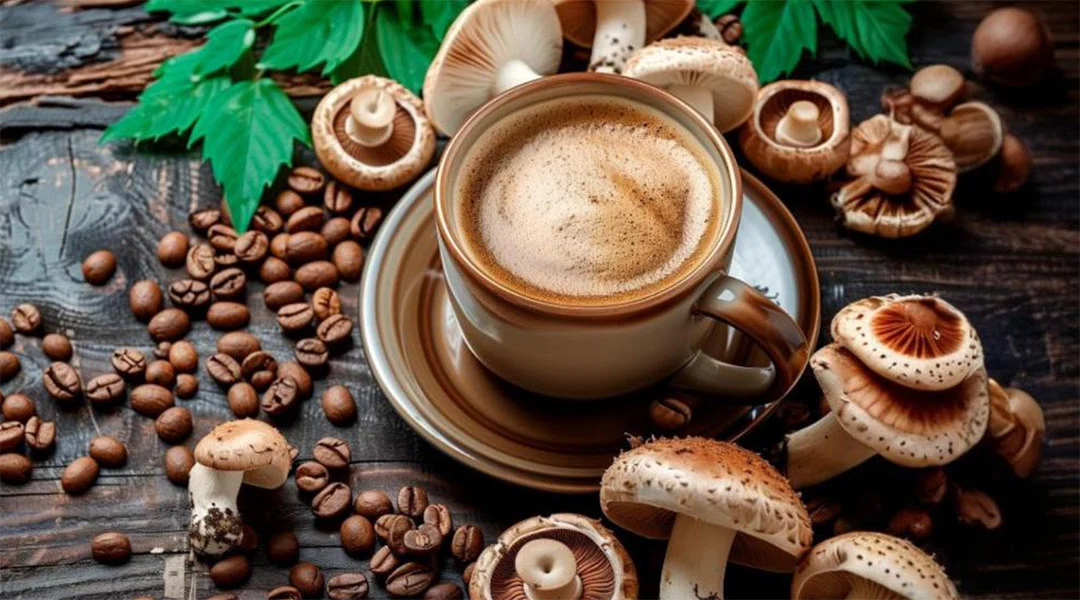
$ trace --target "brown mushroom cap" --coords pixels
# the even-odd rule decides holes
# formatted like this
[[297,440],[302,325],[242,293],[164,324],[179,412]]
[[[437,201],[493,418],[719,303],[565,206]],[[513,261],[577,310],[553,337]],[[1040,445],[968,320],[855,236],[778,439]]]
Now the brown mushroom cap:
[[515,570],[515,561],[518,551],[528,542],[538,539],[553,539],[566,545],[574,555],[582,585],[582,598],[603,598],[613,600],[631,600],[637,598],[638,588],[636,569],[626,550],[611,531],[595,520],[575,514],[562,513],[544,517],[534,517],[520,522],[507,529],[494,544],[487,547],[476,562],[469,585],[470,597],[479,600],[527,600],[521,579]]
[[793,578],[791,591],[793,599],[871,598],[888,599],[948,600],[960,597],[955,586],[932,557],[905,540],[874,532],[853,532],[828,539],[813,547],[799,565]]
[[[423,106],[419,99],[403,86],[391,80],[372,75],[368,75],[347,81],[337,86],[320,101],[314,113],[312,121],[312,135],[316,154],[320,161],[334,177],[356,188],[373,191],[393,189],[411,181],[428,166],[434,153],[435,145],[435,131],[423,112]],[[396,107],[391,124],[392,131],[387,141],[375,146],[367,146],[354,139],[347,129],[351,117],[351,103],[357,95],[373,88],[381,90],[392,97]]]
[[730,554],[730,561],[766,570],[791,571],[813,539],[808,512],[788,481],[757,454],[730,443],[697,437],[652,440],[620,455],[602,477],[600,500],[605,515],[619,526],[646,538],[667,539],[678,514],[736,531],[736,536]]
[[[596,27],[596,17],[595,0],[552,0],[558,13],[564,37],[580,47],[591,48]],[[694,6],[693,0],[644,0],[646,13],[646,44],[661,37],[679,24],[690,12]]]
[[264,422],[251,419],[230,421],[220,424],[199,441],[193,453],[199,464],[220,471],[244,471],[244,483],[258,487],[272,489],[281,486],[287,478],[291,463],[291,446],[276,428]]
[[[758,93],[753,112],[740,131],[740,145],[749,160],[762,172],[776,180],[791,183],[809,183],[827,178],[841,168],[848,159],[850,146],[850,121],[848,104],[844,94],[832,85],[817,81],[786,80],[774,82],[762,88]],[[795,147],[778,143],[776,133],[777,127],[792,105],[801,101],[812,102],[818,108],[818,126],[821,132],[821,141],[809,147]]]
[[1001,149],[1005,135],[1005,130],[998,112],[983,102],[969,102],[956,106],[953,110],[941,123],[939,134],[946,146],[952,152],[959,172],[965,172],[976,168],[990,161]]
[[820,349],[811,359],[810,364],[837,421],[852,438],[893,462],[904,466],[921,467],[947,464],[966,452],[983,437],[989,418],[989,402],[985,370],[980,368],[959,385],[944,391],[919,391],[887,381],[870,370],[853,355],[838,344],[834,343]]
[[944,390],[960,384],[969,374],[983,367],[983,353],[979,337],[963,313],[941,298],[921,295],[901,296],[894,294],[882,297],[871,297],[849,304],[833,318],[831,329],[834,339],[880,376],[897,384],[919,390]]
[[1042,409],[1036,400],[1029,394],[1017,388],[1003,388],[992,378],[989,384],[991,407],[990,425],[987,434],[996,453],[1005,459],[1018,477],[1025,478],[1031,475],[1041,458],[1042,443],[1045,435],[1045,421]]
[[[937,216],[952,212],[952,194],[956,184],[957,170],[951,153],[938,137],[920,128],[895,122],[885,115],[878,115],[857,126],[851,135],[851,151],[846,170],[853,179],[832,196],[831,202],[841,215],[844,226],[854,230],[894,238],[914,235],[929,226]],[[901,188],[894,190],[877,178],[885,179],[890,185],[897,183],[894,171],[884,172],[885,167],[900,167],[904,172]],[[907,149],[898,157],[883,161],[882,150],[891,146]]]
[[956,69],[948,65],[938,64],[921,68],[913,76],[909,84],[909,88],[913,96],[924,103],[942,110],[945,110],[957,103],[966,93],[966,83],[963,75]]

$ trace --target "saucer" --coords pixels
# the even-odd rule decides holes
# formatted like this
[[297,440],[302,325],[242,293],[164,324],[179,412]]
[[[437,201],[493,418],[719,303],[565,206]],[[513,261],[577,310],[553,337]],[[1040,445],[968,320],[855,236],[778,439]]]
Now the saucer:
[[[361,335],[371,370],[391,404],[409,425],[431,443],[462,463],[505,481],[547,491],[570,493],[596,492],[602,474],[619,450],[626,448],[626,434],[647,435],[652,432],[648,418],[648,403],[665,392],[662,386],[621,398],[586,402],[567,402],[535,395],[505,383],[481,366],[466,347],[449,301],[437,249],[432,190],[434,170],[422,177],[388,214],[370,250],[361,284]],[[798,224],[776,196],[757,179],[743,171],[745,200],[730,273],[754,286],[793,316],[803,329],[812,349],[816,343],[820,318],[820,294],[815,263]],[[687,432],[736,439],[761,422],[779,403],[748,405],[712,398],[702,401]],[[719,326],[705,346],[709,354],[736,364],[766,366],[768,360],[738,333]]]

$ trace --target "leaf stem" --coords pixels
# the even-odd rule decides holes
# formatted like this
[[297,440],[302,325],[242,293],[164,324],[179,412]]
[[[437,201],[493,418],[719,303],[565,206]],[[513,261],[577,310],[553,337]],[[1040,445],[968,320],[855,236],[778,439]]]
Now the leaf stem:
[[254,25],[255,30],[261,28],[272,23],[283,14],[302,4],[302,0],[295,0],[283,5],[268,16]]

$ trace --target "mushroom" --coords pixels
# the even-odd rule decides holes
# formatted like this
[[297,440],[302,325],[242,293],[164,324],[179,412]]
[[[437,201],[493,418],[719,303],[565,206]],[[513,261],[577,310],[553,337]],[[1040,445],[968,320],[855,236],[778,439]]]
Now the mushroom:
[[857,126],[852,134],[850,154],[845,171],[852,179],[832,196],[831,203],[839,212],[844,225],[850,229],[891,238],[911,236],[928,227],[938,216],[952,213],[952,193],[956,183],[957,169],[951,153],[937,136],[918,127],[901,124],[884,115],[878,115]]
[[701,37],[682,36],[655,42],[635,53],[627,63],[623,74],[662,88],[694,108],[708,119],[722,132],[730,131],[744,122],[751,113],[758,88],[757,74],[747,56],[724,42]]
[[909,88],[889,88],[882,96],[882,107],[891,113],[898,122],[906,124],[914,124],[932,133],[938,133],[946,113],[951,108],[966,95],[966,81],[961,73],[949,65],[938,64],[925,67],[916,72],[910,81]]
[[804,184],[827,178],[841,168],[848,159],[850,146],[850,125],[848,104],[843,92],[829,84],[817,81],[788,80],[771,83],[760,90],[751,116],[741,128],[739,140],[744,153],[754,166],[770,177],[779,181]]
[[372,75],[368,75],[347,81],[337,86],[319,102],[312,119],[312,135],[316,154],[320,162],[337,179],[362,190],[375,191],[393,189],[411,181],[430,163],[435,150],[435,133],[423,110],[421,101],[403,86],[391,80]]
[[564,34],[573,43],[584,48],[592,48],[588,69],[593,72],[620,73],[632,53],[644,47],[647,43],[660,38],[679,24],[690,12],[694,6],[693,0],[553,0]]
[[636,570],[626,550],[610,531],[597,521],[576,514],[562,513],[544,517],[534,517],[520,522],[507,529],[494,544],[485,549],[476,562],[469,584],[470,596],[477,600],[577,600],[581,598],[606,598],[612,600],[632,600],[637,598],[638,588]]
[[617,525],[648,538],[669,539],[660,584],[660,599],[723,598],[724,575],[728,561],[771,571],[790,572],[811,544],[812,532],[808,512],[786,479],[758,455],[733,444],[697,437],[652,440],[617,457],[602,477],[600,499],[603,513]]
[[1001,150],[1005,134],[1005,130],[1000,117],[994,109],[981,102],[970,102],[956,106],[942,122],[939,134],[948,149],[952,152],[959,172],[969,171],[990,161]]
[[194,452],[196,463],[191,469],[188,486],[192,510],[189,537],[192,549],[200,555],[219,556],[233,548],[241,537],[242,522],[237,505],[237,497],[242,484],[268,489],[279,488],[286,480],[290,469],[292,448],[277,429],[263,422],[250,419],[225,422],[216,427],[197,444]]
[[791,593],[792,600],[859,598],[942,600],[959,598],[957,589],[933,558],[908,541],[878,532],[853,532],[828,539],[814,546],[798,566],[792,582]]
[[493,97],[513,87],[557,71],[562,54],[562,31],[559,20],[550,0],[479,0],[464,10],[452,24],[426,74],[423,90],[425,112],[437,128],[451,137],[474,111]]
[[989,392],[991,411],[987,436],[995,452],[1006,460],[1018,478],[1028,478],[1036,467],[1041,457],[1042,444],[1045,432],[1045,420],[1041,407],[1031,395],[1017,388],[1003,388],[997,381],[989,379]]

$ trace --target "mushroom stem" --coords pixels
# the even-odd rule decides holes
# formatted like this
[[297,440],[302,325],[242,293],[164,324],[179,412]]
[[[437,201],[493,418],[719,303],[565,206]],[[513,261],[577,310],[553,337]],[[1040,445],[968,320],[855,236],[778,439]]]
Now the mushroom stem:
[[595,0],[596,24],[589,70],[604,73],[620,73],[631,54],[645,45],[646,23],[646,12],[643,0]]
[[787,436],[787,475],[793,487],[798,489],[825,481],[862,463],[876,454],[872,449],[858,442],[843,430],[833,411],[816,422]]
[[714,106],[712,93],[707,89],[698,86],[680,85],[673,85],[666,88],[669,93],[689,105],[700,113],[711,123],[713,123],[714,117]]
[[189,536],[192,549],[201,555],[216,556],[223,554],[233,548],[238,543],[242,530],[242,523],[236,501],[244,476],[244,471],[220,471],[197,463],[191,468],[188,486],[192,509]]
[[788,110],[778,123],[776,129],[776,141],[783,145],[795,147],[811,147],[816,145],[821,141],[822,131],[818,124],[818,119],[820,115],[820,110],[814,103],[804,100],[793,102]]
[[679,513],[675,520],[668,544],[660,582],[660,600],[676,600],[688,598],[704,598],[723,600],[724,577],[729,553],[736,534],[734,530],[695,519]]
[[515,570],[523,582],[523,591],[528,600],[577,600],[581,597],[583,589],[581,580],[577,573],[577,564],[575,556],[567,545],[554,539],[540,538],[524,544],[519,550],[515,559]]
[[346,131],[349,136],[360,145],[367,147],[377,147],[382,145],[391,137],[393,130],[393,122],[396,111],[396,104],[390,93],[378,88],[370,88],[362,91],[352,98],[350,105],[350,114],[346,122]]
[[526,83],[542,77],[526,63],[519,59],[515,59],[507,62],[497,71],[494,86],[494,94],[497,95],[518,85]]
[[877,583],[862,577],[848,577],[851,587],[850,591],[845,595],[845,600],[892,600],[899,596],[887,588]]

